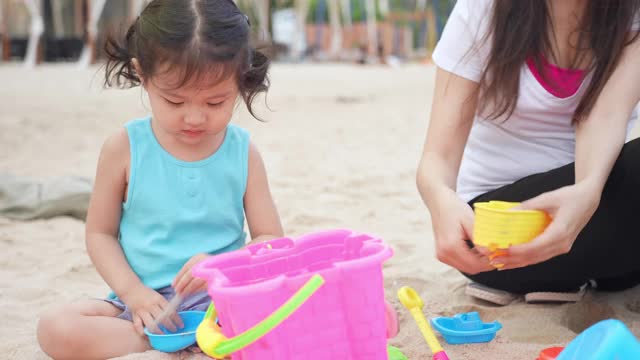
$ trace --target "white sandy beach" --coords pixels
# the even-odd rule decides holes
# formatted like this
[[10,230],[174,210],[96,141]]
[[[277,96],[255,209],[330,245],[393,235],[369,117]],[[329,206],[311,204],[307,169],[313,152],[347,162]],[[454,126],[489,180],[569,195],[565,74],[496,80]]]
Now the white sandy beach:
[[[250,131],[265,160],[272,188],[287,234],[291,236],[331,228],[349,228],[382,236],[395,250],[395,257],[385,265],[387,298],[398,305],[395,294],[399,286],[410,285],[421,293],[426,303],[425,311],[429,316],[450,315],[460,312],[479,311],[485,321],[500,320],[504,327],[495,340],[487,344],[457,346],[443,344],[451,359],[533,360],[544,347],[567,344],[577,333],[598,320],[613,317],[623,320],[636,335],[640,335],[640,287],[622,293],[589,295],[582,303],[567,305],[529,305],[518,302],[504,308],[475,301],[463,294],[465,278],[436,260],[428,211],[422,203],[415,187],[415,172],[425,133],[435,72],[431,66],[419,65],[391,68],[379,66],[323,65],[278,65],[272,69],[272,88],[268,97],[269,111],[259,102],[256,107],[269,122],[262,123],[250,118],[243,109],[233,120]],[[148,112],[139,89],[123,91],[101,89],[102,74],[97,68],[78,70],[72,65],[46,65],[29,71],[12,64],[0,66],[0,171],[40,179],[71,175],[93,178],[99,150],[105,138],[131,118],[143,116]],[[105,296],[108,291],[84,250],[84,222],[64,217],[27,222],[14,221],[0,218],[0,359],[47,359],[37,344],[35,333],[38,313],[51,304]],[[411,360],[430,359],[429,350],[408,313],[398,306],[401,318],[401,332],[391,343],[401,348]],[[124,357],[128,359],[206,359],[203,355],[186,354],[167,355],[152,351]]]

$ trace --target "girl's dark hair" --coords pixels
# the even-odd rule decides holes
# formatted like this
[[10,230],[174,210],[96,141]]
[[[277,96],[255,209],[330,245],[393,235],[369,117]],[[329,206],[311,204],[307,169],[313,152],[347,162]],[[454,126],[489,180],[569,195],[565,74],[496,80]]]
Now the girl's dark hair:
[[[140,85],[140,75],[147,79],[151,78],[168,65],[169,69],[181,71],[179,81],[174,84],[176,88],[189,84],[194,80],[211,79],[208,75],[215,74],[218,81],[234,75],[239,91],[251,115],[255,117],[251,104],[256,95],[267,90],[269,86],[268,71],[270,60],[264,53],[252,47],[250,43],[250,25],[248,19],[231,0],[152,0],[128,29],[123,40],[117,40],[113,37],[108,37],[104,49],[107,56],[105,86],[126,88]],[[137,74],[132,62],[134,58],[138,61],[141,73]]]
[[[550,61],[557,63],[552,47],[553,43],[549,3],[545,1],[495,0],[489,34],[492,38],[489,58],[480,82],[481,86],[480,111],[486,111],[486,115],[491,119],[497,119],[504,115],[508,118],[514,112],[519,93],[520,70],[528,58],[532,58],[539,73],[544,75],[543,56],[550,57]],[[623,49],[638,37],[638,32],[630,36],[635,16],[639,14],[640,0],[589,0],[577,34],[576,55],[572,61],[571,68],[577,67],[589,56],[593,56],[587,70],[593,73],[592,79],[573,116],[573,121],[578,122],[587,116],[592,109],[602,89],[619,62]]]

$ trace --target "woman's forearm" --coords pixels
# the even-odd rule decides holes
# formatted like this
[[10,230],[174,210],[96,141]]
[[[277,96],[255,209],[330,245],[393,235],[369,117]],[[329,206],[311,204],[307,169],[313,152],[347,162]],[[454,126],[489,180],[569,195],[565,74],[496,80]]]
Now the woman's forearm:
[[417,187],[425,204],[429,207],[440,193],[451,191],[455,191],[459,167],[463,156],[465,145],[471,129],[477,106],[479,87],[477,83],[446,71],[437,67],[436,81],[429,125],[421,159],[416,176]]
[[575,171],[576,183],[587,184],[600,194],[625,141],[628,121],[632,112],[640,99],[640,67],[638,63],[640,59],[640,41],[637,40],[625,49],[620,62],[603,89],[588,117],[579,122],[576,131],[576,166]]
[[436,152],[425,152],[419,166],[416,179],[419,192],[425,204],[430,207],[437,195],[443,191],[456,191],[457,169],[452,162],[445,159]]
[[[598,119],[589,120],[594,124],[581,124],[577,130],[576,143],[575,180],[576,184],[584,184],[589,186],[597,197],[599,199],[607,179],[625,141],[626,135],[626,126],[621,122],[616,125],[606,126],[607,121],[602,124],[596,124]],[[628,118],[628,115],[617,114],[617,117],[621,117]]]

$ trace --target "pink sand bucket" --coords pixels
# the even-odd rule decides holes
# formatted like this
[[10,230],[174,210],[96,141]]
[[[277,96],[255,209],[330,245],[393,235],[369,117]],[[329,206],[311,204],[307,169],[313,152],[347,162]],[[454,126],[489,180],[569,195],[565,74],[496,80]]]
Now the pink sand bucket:
[[385,304],[382,271],[382,263],[392,256],[392,250],[378,238],[345,230],[333,230],[306,235],[295,240],[284,238],[249,246],[243,249],[209,258],[194,267],[193,274],[208,281],[208,291],[214,304],[224,337],[231,338],[242,334],[257,326],[295,296],[319,275],[325,282],[316,286],[288,317],[249,345],[231,354],[233,360],[259,359],[264,360],[341,360],[387,360],[387,335],[393,335],[395,324],[389,324],[389,306]]

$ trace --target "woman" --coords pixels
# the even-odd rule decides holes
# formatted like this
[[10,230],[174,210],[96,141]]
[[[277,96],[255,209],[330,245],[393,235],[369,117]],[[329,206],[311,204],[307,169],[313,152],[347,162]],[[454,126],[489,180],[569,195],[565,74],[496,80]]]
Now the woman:
[[[637,115],[634,109],[640,97],[640,48],[637,39],[640,0],[585,1],[580,0],[513,1],[508,0],[458,0],[433,56],[437,71],[431,118],[417,177],[418,188],[432,216],[438,259],[456,268],[479,285],[468,288],[473,295],[498,303],[508,303],[512,298],[508,293],[527,294],[527,301],[574,301],[587,283],[595,283],[600,290],[622,290],[640,283],[640,263],[636,257],[640,249],[634,225],[640,210],[640,141],[625,142]],[[488,261],[485,250],[472,247],[473,203],[490,200],[523,201],[522,208],[545,210],[553,219],[544,233],[530,243],[510,248],[507,255]]]

